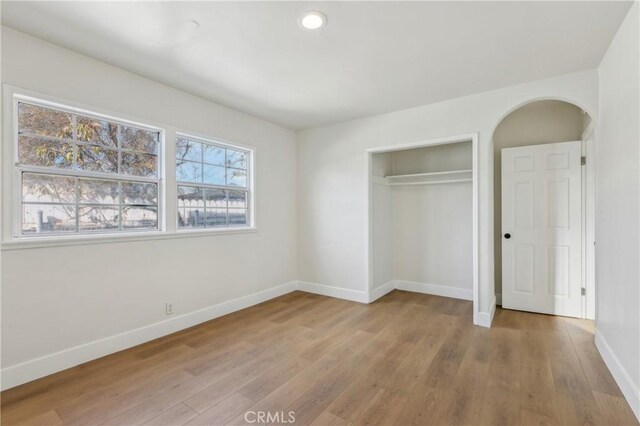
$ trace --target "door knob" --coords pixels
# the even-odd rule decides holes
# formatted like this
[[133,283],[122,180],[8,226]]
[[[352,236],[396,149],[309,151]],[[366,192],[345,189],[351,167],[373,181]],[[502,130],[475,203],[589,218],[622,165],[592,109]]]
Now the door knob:
[[505,235],[504,233],[504,237],[507,239],[510,239],[511,238],[511,234],[510,233],[506,233]]

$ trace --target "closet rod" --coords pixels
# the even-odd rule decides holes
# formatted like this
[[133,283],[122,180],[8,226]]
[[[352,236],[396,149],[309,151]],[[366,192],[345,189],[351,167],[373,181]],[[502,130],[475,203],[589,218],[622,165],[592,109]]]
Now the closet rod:
[[400,178],[423,177],[443,175],[457,174],[466,173],[471,173],[473,169],[465,169],[463,170],[454,170],[438,172],[417,173],[415,174],[393,175],[388,175],[383,177],[393,179]]
[[440,184],[453,183],[470,182],[473,180],[470,178],[466,179],[459,179],[445,180],[435,181],[417,182],[395,183],[391,183],[387,184],[390,186],[394,186],[417,185],[427,185]]

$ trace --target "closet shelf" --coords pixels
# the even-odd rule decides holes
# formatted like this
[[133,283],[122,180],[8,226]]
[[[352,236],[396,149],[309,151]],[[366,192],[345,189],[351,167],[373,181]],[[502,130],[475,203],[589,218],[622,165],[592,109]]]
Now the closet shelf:
[[466,182],[472,181],[472,170],[461,170],[438,172],[400,175],[394,175],[384,176],[390,186],[406,185],[417,185],[440,184]]

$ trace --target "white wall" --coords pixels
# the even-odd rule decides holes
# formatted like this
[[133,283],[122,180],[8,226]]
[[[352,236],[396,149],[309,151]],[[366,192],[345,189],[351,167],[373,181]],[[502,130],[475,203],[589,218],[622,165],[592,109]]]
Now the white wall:
[[393,188],[394,256],[394,279],[448,287],[464,288],[462,289],[473,290],[473,258],[472,205],[473,195],[471,182],[434,185],[399,186]]
[[391,152],[392,156],[393,175],[397,175],[421,173],[427,173],[457,170],[468,170],[472,169],[472,158],[473,154],[470,142],[461,142],[411,149],[405,149]]
[[372,211],[371,218],[372,258],[372,276],[371,289],[379,288],[393,280],[394,255],[393,242],[393,203],[391,187],[383,180],[384,176],[392,174],[392,153],[374,153],[371,157],[371,173],[372,177],[371,192]]
[[639,269],[640,249],[640,129],[639,118],[640,114],[639,89],[640,64],[639,21],[640,5],[635,2],[603,59],[599,69],[600,93],[600,115],[597,138],[597,156],[596,273],[597,304],[596,313],[597,345],[636,415],[640,419],[640,322],[640,273]]
[[[306,130],[299,133],[298,157],[300,170],[298,208],[299,276],[301,280],[366,292],[368,285],[366,208],[366,149],[378,147],[470,133],[479,132],[479,158],[480,248],[479,257],[480,273],[479,296],[481,313],[490,313],[494,299],[493,242],[493,150],[491,138],[495,127],[506,114],[520,105],[533,99],[548,98],[560,98],[574,102],[594,115],[597,111],[597,72],[592,70],[492,91],[388,114]],[[333,213],[335,205],[339,205],[342,213],[338,219]]]
[[296,231],[296,135],[292,131],[226,108],[9,29],[2,28],[2,82],[34,91],[144,120],[149,120],[196,133],[256,146],[257,233],[62,247],[2,251],[2,369],[40,357],[165,320],[165,301],[174,301],[175,317],[226,301],[287,283],[297,278]]
[[383,184],[373,183],[372,186],[372,258],[373,262],[372,269],[372,289],[378,288],[394,279],[394,260],[395,256],[393,242],[393,224],[394,226],[393,197],[391,187]]
[[551,100],[536,102],[526,105],[511,113],[498,125],[493,136],[494,146],[494,205],[495,277],[496,293],[500,294],[502,290],[502,248],[501,213],[502,209],[501,196],[501,152],[503,148],[580,140],[584,127],[585,117],[580,108],[566,102]]

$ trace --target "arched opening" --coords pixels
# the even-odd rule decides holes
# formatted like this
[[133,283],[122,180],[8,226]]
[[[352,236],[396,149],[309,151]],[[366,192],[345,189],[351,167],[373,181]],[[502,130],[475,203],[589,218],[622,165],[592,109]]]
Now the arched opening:
[[[516,108],[503,117],[496,127],[493,134],[494,178],[494,229],[495,289],[498,304],[502,304],[503,272],[503,233],[508,231],[503,230],[502,150],[506,148],[523,147],[574,141],[581,141],[581,155],[595,157],[595,135],[590,115],[577,105],[566,101],[553,99],[544,99],[531,101]],[[587,297],[583,298],[582,317],[594,318],[595,304],[593,298],[594,294],[594,272],[588,270],[594,263],[588,259],[593,256],[593,246],[588,247],[587,240],[593,239],[593,215],[595,211],[594,194],[590,194],[595,188],[594,158],[588,169],[582,170],[582,230],[583,236],[582,275],[582,285],[586,287]]]

